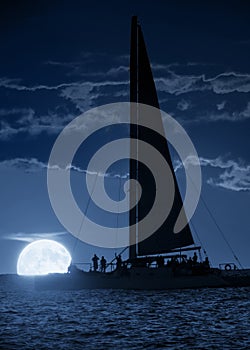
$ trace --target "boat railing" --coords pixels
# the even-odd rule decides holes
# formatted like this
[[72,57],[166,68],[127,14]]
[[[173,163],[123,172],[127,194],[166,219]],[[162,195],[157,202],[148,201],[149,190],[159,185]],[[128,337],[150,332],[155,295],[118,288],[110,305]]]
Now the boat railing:
[[[77,262],[72,264],[77,267],[79,269],[83,271],[94,271],[94,267],[92,263],[82,262]],[[111,272],[115,270],[117,266],[116,263],[111,262],[109,263],[108,263],[105,270],[107,271],[105,272]],[[99,272],[101,269],[101,267],[99,267],[98,270]]]
[[92,266],[92,265],[91,263],[83,262],[79,262],[72,264],[81,270],[85,271],[84,267],[88,267],[88,270],[90,270]]
[[222,263],[220,264],[219,265],[219,269],[222,270],[230,271],[231,270],[236,270],[238,269],[235,263]]

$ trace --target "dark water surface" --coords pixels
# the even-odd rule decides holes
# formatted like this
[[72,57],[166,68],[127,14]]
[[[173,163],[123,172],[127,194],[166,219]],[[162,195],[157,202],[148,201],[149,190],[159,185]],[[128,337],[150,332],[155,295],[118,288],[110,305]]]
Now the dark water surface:
[[213,289],[154,292],[131,291],[89,290],[60,292],[52,291],[41,292],[29,291],[14,291],[0,290],[1,303],[0,310],[0,349],[73,349],[179,349],[250,349],[250,288],[230,288],[226,289]]

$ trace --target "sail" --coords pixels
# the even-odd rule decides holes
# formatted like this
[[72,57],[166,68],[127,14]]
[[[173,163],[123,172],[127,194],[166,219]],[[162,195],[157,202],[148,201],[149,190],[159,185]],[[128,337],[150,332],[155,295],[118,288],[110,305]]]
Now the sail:
[[[130,242],[133,242],[133,237],[137,237],[138,245],[130,245],[130,259],[138,256],[159,254],[168,252],[175,248],[185,247],[194,243],[190,229],[188,224],[181,232],[175,234],[173,231],[175,223],[183,205],[182,199],[179,191],[166,139],[150,129],[137,125],[138,121],[144,115],[138,115],[138,111],[133,110],[131,106],[131,117],[130,137],[142,140],[149,143],[161,153],[167,162],[172,172],[174,180],[175,190],[174,204],[168,217],[159,229],[147,239],[140,241],[142,234],[140,222],[149,212],[153,204],[156,192],[155,183],[151,173],[147,167],[140,162],[130,159],[130,177],[138,180],[143,190],[141,198],[137,206],[130,211],[130,226],[137,223],[136,227],[130,228]],[[154,107],[159,108],[159,104],[157,94],[141,28],[137,21],[137,17],[132,17],[131,36],[130,71],[130,101],[146,104]],[[131,158],[140,159],[140,144],[138,143],[135,150],[131,142],[130,153]],[[161,117],[160,110],[158,115],[154,116],[154,124],[157,124],[158,128],[164,135],[164,130]],[[130,189],[131,204],[136,199],[136,187]]]

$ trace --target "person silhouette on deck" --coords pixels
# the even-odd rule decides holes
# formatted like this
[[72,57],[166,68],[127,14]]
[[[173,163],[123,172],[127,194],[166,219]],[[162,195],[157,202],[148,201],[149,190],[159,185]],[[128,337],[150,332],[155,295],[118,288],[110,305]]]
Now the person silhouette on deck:
[[157,267],[163,267],[164,265],[164,257],[162,256],[157,256],[156,260],[157,264]]
[[204,262],[204,266],[207,268],[211,267],[210,266],[209,260],[208,257],[206,257]]
[[104,272],[105,274],[106,268],[106,264],[107,262],[105,258],[104,257],[103,255],[100,261],[101,267],[101,272]]
[[116,255],[116,268],[119,269],[120,269],[122,265],[122,261],[120,253],[117,257]]
[[192,259],[193,263],[193,265],[196,265],[198,260],[197,254],[195,251]]
[[99,259],[95,253],[93,259],[92,257],[94,271],[96,272],[98,268],[98,261]]

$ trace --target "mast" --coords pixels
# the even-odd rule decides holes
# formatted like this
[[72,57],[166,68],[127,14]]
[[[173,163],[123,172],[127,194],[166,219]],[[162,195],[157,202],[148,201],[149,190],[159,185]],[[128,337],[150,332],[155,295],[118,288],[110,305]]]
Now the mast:
[[[131,35],[130,58],[130,102],[138,103],[138,25],[137,16],[133,16],[131,24]],[[137,206],[130,211],[129,218],[129,222],[130,230],[129,235],[130,239],[129,254],[129,258],[132,259],[136,257],[136,244],[130,244],[135,241],[134,238],[137,237],[137,226],[136,224],[138,220],[138,210]],[[130,138],[138,139],[137,114],[137,110],[131,105],[130,114]],[[138,175],[138,162],[133,159],[138,159],[137,155],[137,151],[134,147],[130,147],[130,178],[137,179]],[[135,203],[137,192],[136,185],[133,183],[130,188],[130,203]]]

